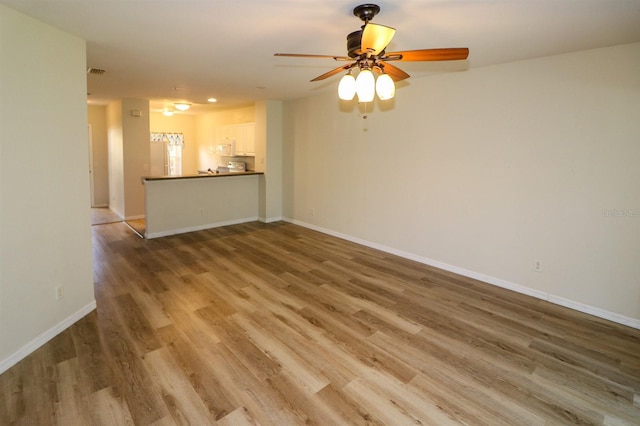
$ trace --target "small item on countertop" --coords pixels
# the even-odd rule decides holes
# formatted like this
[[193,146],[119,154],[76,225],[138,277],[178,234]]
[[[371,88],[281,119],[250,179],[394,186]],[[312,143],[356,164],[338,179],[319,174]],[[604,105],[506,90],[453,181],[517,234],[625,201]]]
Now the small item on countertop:
[[230,161],[229,160],[228,165],[229,172],[237,173],[240,172],[245,172],[246,170],[246,163],[244,162],[234,161]]

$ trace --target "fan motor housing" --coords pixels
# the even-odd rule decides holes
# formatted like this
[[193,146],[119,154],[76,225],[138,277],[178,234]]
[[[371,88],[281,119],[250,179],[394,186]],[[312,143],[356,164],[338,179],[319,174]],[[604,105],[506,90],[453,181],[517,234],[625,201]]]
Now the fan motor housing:
[[352,58],[356,58],[362,54],[361,48],[362,30],[358,30],[351,33],[347,36],[347,48],[348,56]]
[[[361,47],[361,42],[364,26],[364,24],[360,30],[350,33],[347,37],[347,48],[348,56],[352,58],[356,58],[363,54]],[[376,15],[380,12],[380,7],[375,4],[363,4],[353,8],[353,14],[361,19],[366,24]]]

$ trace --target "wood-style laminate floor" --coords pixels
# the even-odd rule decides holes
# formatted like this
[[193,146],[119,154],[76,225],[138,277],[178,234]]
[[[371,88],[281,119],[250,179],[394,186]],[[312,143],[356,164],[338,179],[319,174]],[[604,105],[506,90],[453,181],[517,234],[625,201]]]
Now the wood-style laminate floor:
[[145,217],[140,219],[130,219],[125,221],[125,222],[134,232],[138,234],[139,237],[144,238],[144,236],[146,232],[146,221]]
[[91,221],[92,225],[98,225],[117,222],[121,222],[122,220],[119,215],[115,213],[107,207],[91,207]]
[[494,425],[592,424],[601,425],[640,424],[640,331],[632,329],[285,223],[252,223],[151,240],[139,239],[123,222],[94,227],[96,310],[0,376],[0,424],[5,425],[210,425],[247,425],[451,424]]

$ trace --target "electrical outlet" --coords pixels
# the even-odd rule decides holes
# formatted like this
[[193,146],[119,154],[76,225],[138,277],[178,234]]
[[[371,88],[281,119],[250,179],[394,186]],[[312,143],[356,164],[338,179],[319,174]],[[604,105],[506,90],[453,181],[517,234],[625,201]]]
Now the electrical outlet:
[[315,216],[315,209],[313,208],[310,209],[310,214],[311,216]]
[[204,208],[200,208],[200,214],[203,215],[204,215],[205,211],[205,210]]
[[55,289],[55,297],[56,301],[59,301],[64,298],[64,294],[63,287],[61,286],[57,286]]
[[541,262],[538,260],[537,259],[534,263],[534,269],[536,272],[540,272],[542,271],[541,266]]

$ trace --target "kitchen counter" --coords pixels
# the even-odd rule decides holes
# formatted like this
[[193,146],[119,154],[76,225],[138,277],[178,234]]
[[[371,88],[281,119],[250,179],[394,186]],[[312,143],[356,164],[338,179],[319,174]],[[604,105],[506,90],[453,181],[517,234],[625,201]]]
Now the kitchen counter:
[[218,172],[183,175],[177,176],[143,176],[142,179],[143,183],[147,181],[169,180],[190,179],[208,178],[217,177],[241,176],[246,175],[262,175],[264,172],[249,171],[244,172],[230,172],[216,173]]
[[262,172],[242,172],[213,173],[177,176],[149,176],[141,178],[145,188],[145,215],[146,223],[145,238],[154,238],[228,225],[258,220],[259,188]]

